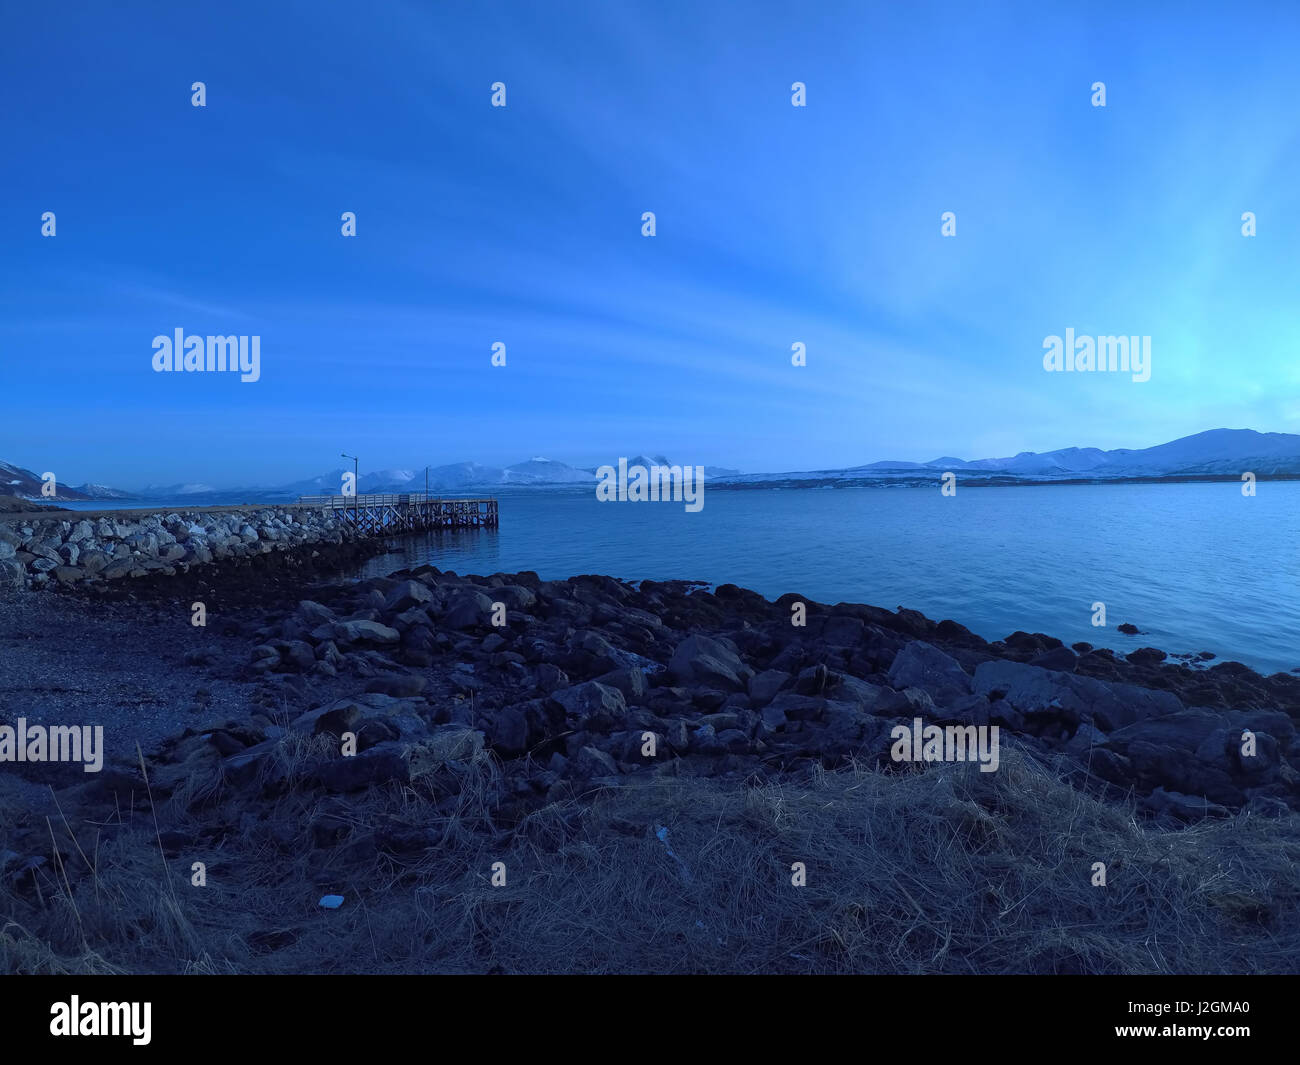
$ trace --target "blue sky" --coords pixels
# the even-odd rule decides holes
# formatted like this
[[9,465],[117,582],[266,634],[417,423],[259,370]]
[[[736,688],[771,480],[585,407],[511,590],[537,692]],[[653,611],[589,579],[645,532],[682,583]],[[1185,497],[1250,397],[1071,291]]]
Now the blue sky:
[[[1293,5],[1072,5],[900,5],[678,2],[503,3],[11,5],[0,55],[0,457],[74,483],[280,483],[340,466],[339,452],[360,453],[363,469],[471,460],[505,464],[537,454],[585,465],[652,450],[681,461],[762,471],[851,465],[883,458],[979,457],[1069,446],[1142,447],[1217,426],[1300,432],[1295,310],[1300,283],[1300,9]],[[152,337],[184,331],[261,336],[261,378],[152,372]],[[1152,379],[1044,372],[1042,339],[1065,332],[1152,336]],[[57,213],[57,237],[40,236],[41,212]],[[492,82],[507,84],[507,108],[490,107]],[[792,82],[807,83],[807,108],[790,106]],[[339,235],[344,210],[357,212],[357,237]],[[940,236],[942,212],[957,213],[957,237]],[[1106,82],[1107,107],[1090,106],[1092,82]],[[808,366],[790,366],[792,342],[807,344]],[[206,82],[207,107],[190,106],[193,81]],[[641,236],[642,211],[657,213],[657,236]],[[1242,237],[1240,215],[1256,212],[1258,236]],[[494,341],[507,344],[507,366],[489,365]]]

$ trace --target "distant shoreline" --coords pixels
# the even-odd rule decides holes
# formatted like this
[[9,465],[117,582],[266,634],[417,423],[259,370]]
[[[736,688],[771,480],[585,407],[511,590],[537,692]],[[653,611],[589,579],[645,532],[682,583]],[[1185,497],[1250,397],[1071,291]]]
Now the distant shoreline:
[[[33,520],[59,513],[93,516],[134,512],[151,513],[173,510],[219,510],[271,506],[282,507],[298,505],[296,498],[273,497],[204,503],[191,498],[184,501],[174,500],[123,499],[120,506],[102,505],[92,509],[81,509],[95,503],[108,504],[113,501],[54,499],[54,505],[46,506],[16,497],[0,497],[0,521]],[[953,470],[961,487],[1029,487],[1131,484],[1241,483],[1241,475],[1211,474],[1144,476],[1030,478],[1001,475],[964,474],[959,470]],[[840,476],[784,478],[779,476],[759,481],[705,481],[711,491],[735,491],[759,489],[888,488],[933,488],[942,483],[942,474],[930,477],[908,476],[847,478]],[[579,485],[572,482],[530,485],[489,485],[465,487],[443,493],[444,498],[457,498],[477,492],[490,491],[496,493],[520,491],[535,492],[594,489],[597,483],[594,479],[590,485]],[[1256,473],[1256,483],[1300,481],[1300,473]],[[28,503],[28,509],[18,509],[19,503]]]
[[[1114,477],[1026,478],[1001,475],[984,476],[963,474],[961,470],[953,470],[961,487],[1028,487],[1129,484],[1227,483],[1241,484],[1240,475],[1183,475]],[[707,485],[715,491],[772,488],[853,488],[878,487],[933,488],[942,483],[941,473],[931,477],[903,477],[884,479],[879,477],[849,478],[839,477],[780,479],[746,482],[714,482]],[[1256,475],[1257,482],[1300,481],[1300,473]]]

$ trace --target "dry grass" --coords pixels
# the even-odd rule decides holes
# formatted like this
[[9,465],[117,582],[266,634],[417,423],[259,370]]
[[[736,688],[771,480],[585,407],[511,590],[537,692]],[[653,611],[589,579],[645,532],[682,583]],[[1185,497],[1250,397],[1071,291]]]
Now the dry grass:
[[[151,812],[139,808],[107,826],[51,821],[51,858],[32,892],[0,892],[0,972],[723,972],[1054,973],[1295,972],[1300,963],[1300,815],[1273,821],[1245,815],[1170,832],[1137,819],[1130,810],[1083,795],[1025,756],[1012,751],[993,774],[962,764],[894,774],[854,769],[824,774],[807,784],[749,788],[689,778],[660,779],[547,805],[508,828],[493,817],[503,780],[491,762],[473,768],[457,782],[455,809],[436,806],[443,794],[396,786],[343,801],[296,789],[260,805],[203,781],[158,806],[159,824],[200,839],[178,858],[164,859]],[[437,843],[403,858],[368,844],[376,827],[397,824],[432,830]],[[192,861],[207,862],[207,887],[190,886]],[[327,891],[347,898],[337,912],[316,905]],[[1108,887],[1092,887],[1093,862],[1106,863]],[[807,886],[791,886],[793,862],[806,865]],[[505,862],[507,885],[491,886],[491,866]],[[324,823],[336,837],[328,847],[313,846]]]

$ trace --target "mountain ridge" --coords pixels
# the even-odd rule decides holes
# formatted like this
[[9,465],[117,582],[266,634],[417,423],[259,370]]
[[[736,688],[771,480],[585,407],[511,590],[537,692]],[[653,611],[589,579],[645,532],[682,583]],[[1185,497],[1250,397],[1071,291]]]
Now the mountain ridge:
[[[857,466],[798,471],[743,474],[728,468],[705,466],[706,478],[713,484],[742,486],[807,481],[886,484],[918,479],[933,480],[948,472],[992,478],[1048,480],[1223,477],[1252,472],[1258,476],[1300,476],[1300,435],[1221,427],[1142,449],[1103,449],[1073,446],[1040,453],[1025,450],[1013,456],[965,460],[948,455],[928,462],[880,460]],[[338,494],[348,469],[339,468],[317,476],[274,486],[250,486],[220,489],[201,483],[151,484],[133,492],[99,484],[58,485],[57,500],[120,499],[189,499],[210,501],[289,500],[301,495]],[[537,456],[503,468],[467,460],[428,468],[430,491],[457,492],[504,487],[553,487],[596,482],[596,467],[575,467],[560,461]],[[361,493],[423,491],[424,469],[387,468],[360,474],[358,488]],[[41,501],[42,479],[32,471],[0,461],[0,494]],[[669,464],[665,456],[638,454],[628,464]]]

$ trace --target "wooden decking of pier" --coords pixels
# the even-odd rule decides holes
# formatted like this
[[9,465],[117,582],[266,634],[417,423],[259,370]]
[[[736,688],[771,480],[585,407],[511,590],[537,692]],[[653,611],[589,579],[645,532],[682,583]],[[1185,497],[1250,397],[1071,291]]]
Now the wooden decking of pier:
[[346,522],[371,535],[449,528],[498,526],[498,503],[495,498],[449,499],[428,496],[423,493],[310,496],[299,497],[298,504],[334,510]]

